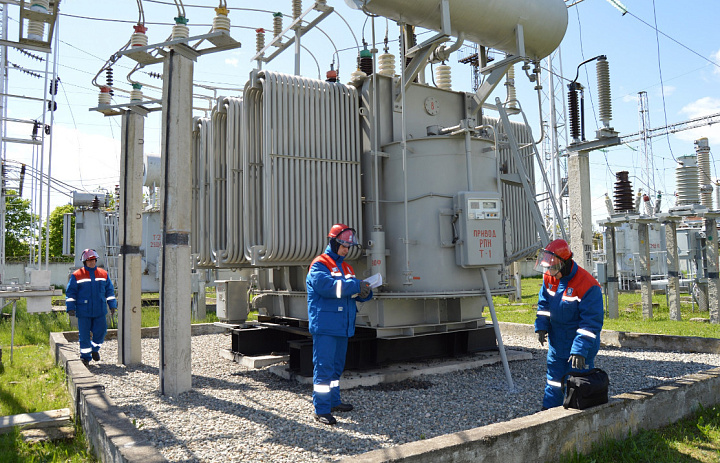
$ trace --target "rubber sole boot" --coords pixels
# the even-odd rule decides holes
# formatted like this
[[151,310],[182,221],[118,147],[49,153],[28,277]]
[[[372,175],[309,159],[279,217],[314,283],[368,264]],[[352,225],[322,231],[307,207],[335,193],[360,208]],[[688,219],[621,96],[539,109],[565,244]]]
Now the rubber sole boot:
[[335,425],[337,421],[336,420],[331,414],[315,414],[314,417],[315,420],[323,424],[330,425]]
[[90,360],[88,359],[81,358],[81,360],[85,367],[89,367]]
[[100,357],[99,352],[95,351],[94,350],[91,354],[94,361],[99,361],[100,359]]
[[349,404],[342,403],[334,407],[332,407],[331,411],[334,412],[349,412],[353,410],[354,409],[353,405]]

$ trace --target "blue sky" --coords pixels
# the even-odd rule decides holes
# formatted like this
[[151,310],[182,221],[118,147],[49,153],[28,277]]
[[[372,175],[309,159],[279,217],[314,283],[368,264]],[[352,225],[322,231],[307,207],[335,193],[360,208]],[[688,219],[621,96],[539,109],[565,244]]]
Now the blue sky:
[[[624,0],[628,13],[624,15],[605,0],[583,0],[568,8],[568,27],[561,49],[564,78],[572,79],[580,62],[603,53],[609,58],[613,112],[612,125],[622,136],[639,130],[638,92],[647,91],[651,128],[720,112],[720,44],[716,24],[720,14],[720,4],[715,0],[680,2],[668,0]],[[128,41],[139,16],[136,0],[107,1],[62,0],[59,25],[58,72],[61,81],[54,118],[51,176],[83,190],[112,189],[119,179],[120,119],[88,111],[97,105],[97,89],[90,83],[107,59]],[[701,136],[709,138],[711,149],[720,143],[720,128],[716,125],[652,139],[655,169],[651,179],[646,178],[639,143],[591,153],[593,212],[595,221],[605,215],[604,194],[612,192],[617,170],[628,170],[634,188],[641,186],[672,194],[675,189],[675,159],[694,152],[693,141]],[[291,1],[243,2],[228,0],[233,37],[243,44],[241,48],[200,57],[195,66],[195,82],[203,85],[242,89],[254,64],[249,61],[255,53],[256,27],[272,30],[272,12],[281,11],[288,25],[291,14]],[[311,77],[323,76],[333,60],[340,65],[340,79],[346,82],[355,67],[356,45],[362,38],[371,41],[371,24],[361,12],[348,8],[343,1],[328,1],[338,11],[319,24],[322,31],[309,32],[303,39],[302,74]],[[173,1],[142,1],[150,43],[162,42],[169,36],[173,19],[179,13]],[[192,36],[209,32],[217,1],[196,0],[184,3]],[[586,132],[593,135],[596,125],[597,103],[594,62],[580,69],[579,81],[586,86]],[[45,82],[13,67],[9,72],[9,93],[42,97]],[[537,112],[531,83],[516,68],[518,93],[537,134]],[[8,117],[24,119],[41,118],[41,103],[9,99]],[[159,153],[160,127],[159,116],[153,113],[146,121],[146,152]],[[391,52],[398,55],[398,27],[393,21],[375,20],[377,40],[382,41],[387,27]],[[454,89],[470,90],[470,69],[451,56]],[[45,64],[10,48],[7,60],[25,70],[44,70]],[[6,159],[31,164],[33,155],[29,146],[8,144]],[[115,86],[130,90],[125,77],[135,63],[124,57],[114,66]],[[294,57],[290,49],[265,68],[293,73]],[[132,76],[145,83],[144,93],[156,99],[160,92],[149,88],[161,82],[141,72]],[[28,138],[31,126],[9,123],[8,135]],[[17,8],[10,10],[9,40],[17,40]],[[68,202],[68,197],[52,194],[52,207]],[[115,102],[127,102],[127,94],[116,92]],[[160,64],[142,70],[162,73]],[[218,94],[235,95],[234,90],[220,90]],[[713,156],[713,178],[719,177]],[[665,196],[663,211],[673,202]],[[199,94],[212,95],[208,90],[196,89]],[[208,104],[197,99],[196,106]],[[303,11],[311,5],[305,1]],[[249,6],[255,10],[238,10]]]

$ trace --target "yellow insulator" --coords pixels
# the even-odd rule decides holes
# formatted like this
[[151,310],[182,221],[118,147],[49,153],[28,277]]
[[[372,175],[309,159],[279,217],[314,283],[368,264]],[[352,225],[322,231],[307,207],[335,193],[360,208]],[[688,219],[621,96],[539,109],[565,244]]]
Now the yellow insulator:
[[448,65],[439,64],[441,65],[436,66],[435,73],[435,82],[437,87],[441,89],[451,90],[451,67]]
[[[27,30],[28,30],[28,34],[27,38],[31,40],[42,41],[44,40],[44,29],[45,23],[41,21],[29,20]],[[48,14],[49,4],[49,0],[33,0],[29,8],[30,11]]]
[[378,73],[385,76],[394,77],[395,73],[395,56],[389,53],[386,53],[379,55],[378,60],[379,68]]
[[215,8],[216,15],[213,20],[213,32],[221,31],[226,32],[230,32],[230,20],[228,17],[229,10],[223,6]]

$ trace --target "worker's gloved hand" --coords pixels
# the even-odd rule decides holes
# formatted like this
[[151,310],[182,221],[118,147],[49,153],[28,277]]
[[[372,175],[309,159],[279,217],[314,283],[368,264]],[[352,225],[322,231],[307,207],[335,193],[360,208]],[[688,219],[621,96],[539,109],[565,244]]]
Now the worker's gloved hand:
[[543,347],[547,339],[547,331],[543,330],[539,330],[536,332],[538,339],[538,340]]
[[68,310],[67,312],[69,316],[75,316],[76,313],[75,310]]
[[570,360],[571,366],[574,369],[582,370],[585,369],[585,357],[584,357],[580,355],[574,354],[570,356]]
[[364,299],[368,297],[370,295],[371,291],[370,285],[368,282],[362,281],[360,283],[360,289],[359,298]]

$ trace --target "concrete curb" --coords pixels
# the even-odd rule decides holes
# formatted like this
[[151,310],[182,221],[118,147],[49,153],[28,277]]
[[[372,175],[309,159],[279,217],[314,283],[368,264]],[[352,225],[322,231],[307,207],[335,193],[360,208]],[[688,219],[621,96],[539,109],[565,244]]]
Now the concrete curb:
[[[601,334],[601,345],[623,348],[632,348],[665,351],[671,351],[701,353],[720,354],[720,339],[712,338],[678,336],[670,335],[662,335],[626,332],[607,330],[603,330]],[[500,326],[502,334],[511,334],[523,336],[533,336],[535,326],[527,324],[501,322]]]
[[[93,454],[104,462],[136,462],[151,463],[167,461],[145,436],[132,423],[104,392],[104,386],[97,382],[94,375],[87,369],[78,357],[77,351],[71,344],[77,342],[77,332],[65,332],[63,333],[50,333],[50,347],[57,364],[65,368],[69,392],[73,400],[72,405],[74,415],[80,422],[84,432],[90,442]],[[191,325],[192,335],[219,333],[227,331],[210,324]],[[158,328],[143,328],[141,337],[158,337]],[[116,338],[117,334],[116,330],[109,330],[106,339]]]

